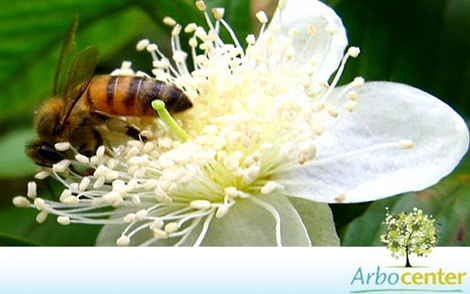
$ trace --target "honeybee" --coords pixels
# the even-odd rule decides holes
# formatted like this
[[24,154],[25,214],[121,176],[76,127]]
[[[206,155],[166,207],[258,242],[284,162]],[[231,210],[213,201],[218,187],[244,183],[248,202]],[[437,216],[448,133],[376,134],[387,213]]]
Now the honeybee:
[[[52,95],[42,106],[37,114],[36,121],[36,131],[38,138],[28,143],[26,153],[37,165],[49,166],[71,155],[66,152],[57,151],[54,146],[57,142],[68,142],[81,153],[87,155],[92,155],[103,142],[102,134],[97,130],[97,126],[116,118],[112,116],[154,116],[158,114],[151,106],[151,102],[156,99],[164,101],[170,113],[177,113],[192,108],[192,103],[182,90],[172,85],[151,78],[136,76],[118,76],[104,75],[93,77],[98,57],[98,49],[93,46],[88,47],[79,52],[72,62],[67,79],[63,97],[57,97],[58,79],[65,57],[73,45],[73,38],[78,22],[77,16],[72,23],[63,44],[55,74]],[[120,130],[135,139],[142,139],[138,130],[121,120]]]

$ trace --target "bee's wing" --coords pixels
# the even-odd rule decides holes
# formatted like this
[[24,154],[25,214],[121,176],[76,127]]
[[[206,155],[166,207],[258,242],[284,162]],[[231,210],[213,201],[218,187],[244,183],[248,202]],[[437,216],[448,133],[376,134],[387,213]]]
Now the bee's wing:
[[79,52],[73,61],[71,67],[66,86],[64,96],[65,102],[65,106],[59,123],[59,127],[62,127],[80,98],[87,88],[92,78],[98,59],[98,49],[94,46],[90,46]]
[[74,38],[76,29],[78,25],[78,15],[76,15],[74,19],[70,25],[65,38],[63,42],[62,47],[59,58],[56,68],[55,72],[52,92],[52,96],[56,96],[58,91],[58,87],[60,74],[65,62],[67,56],[69,52],[73,51],[75,47]]

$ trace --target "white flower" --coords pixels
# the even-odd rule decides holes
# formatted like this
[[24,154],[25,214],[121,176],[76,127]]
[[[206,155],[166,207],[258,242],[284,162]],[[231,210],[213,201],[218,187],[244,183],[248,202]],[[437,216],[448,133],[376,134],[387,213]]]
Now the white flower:
[[[215,22],[211,22],[204,3],[199,0],[197,6],[205,15],[209,25],[206,29],[191,23],[184,28],[169,17],[164,22],[173,27],[171,44],[173,49],[172,61],[163,56],[156,45],[144,40],[137,44],[137,50],[148,50],[153,58],[154,74],[157,79],[171,82],[184,90],[194,103],[194,107],[179,116],[177,123],[166,114],[163,105],[156,103],[161,118],[148,123],[127,117],[129,122],[141,128],[148,142],[130,141],[123,143],[111,135],[109,146],[99,148],[95,156],[88,158],[78,154],[75,159],[61,162],[37,176],[43,178],[50,174],[63,183],[66,188],[57,202],[36,198],[31,205],[40,210],[37,221],[44,221],[48,214],[55,214],[62,225],[77,223],[105,224],[97,245],[202,245],[309,245],[315,242],[307,232],[303,219],[317,215],[299,215],[286,196],[328,203],[348,203],[374,200],[408,191],[418,191],[436,183],[456,166],[468,148],[468,130],[462,118],[443,102],[419,90],[404,85],[382,82],[365,83],[360,76],[342,88],[337,85],[348,58],[359,56],[360,50],[354,46],[345,51],[347,40],[342,22],[330,8],[317,0],[282,0],[269,26],[265,13],[256,14],[263,27],[257,38],[253,35],[247,36],[248,47],[244,50],[231,29],[223,19],[224,9],[212,9]],[[320,221],[332,221],[327,206],[310,202],[302,209],[317,214]],[[190,34],[190,54],[182,51],[179,35],[183,31]],[[93,174],[85,177],[73,172],[69,167],[82,165],[93,168]],[[223,28],[233,37],[233,44],[225,44],[218,36]],[[113,74],[134,74],[128,62]],[[18,206],[28,206],[29,198],[21,197],[13,201]],[[194,71],[189,72],[186,62],[188,54],[192,55]],[[35,186],[31,185],[30,197],[35,196]]]

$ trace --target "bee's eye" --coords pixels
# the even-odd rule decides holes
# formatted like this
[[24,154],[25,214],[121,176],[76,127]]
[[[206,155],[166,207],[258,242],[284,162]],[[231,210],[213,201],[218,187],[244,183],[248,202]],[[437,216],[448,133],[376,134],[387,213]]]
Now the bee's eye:
[[49,145],[43,144],[45,145],[40,145],[37,150],[38,150],[39,155],[44,159],[49,161],[56,162],[60,161],[61,160],[65,158],[51,146]]

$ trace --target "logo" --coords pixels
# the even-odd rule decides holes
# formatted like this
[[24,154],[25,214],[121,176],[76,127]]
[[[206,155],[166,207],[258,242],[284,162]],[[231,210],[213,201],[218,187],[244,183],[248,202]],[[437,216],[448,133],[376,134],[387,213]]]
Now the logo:
[[417,292],[426,293],[431,292],[462,293],[463,284],[467,276],[467,272],[448,270],[444,264],[435,268],[425,265],[412,266],[411,256],[426,257],[430,254],[437,243],[438,237],[434,219],[430,216],[424,214],[422,210],[414,208],[412,213],[403,212],[392,214],[387,210],[386,217],[383,223],[386,232],[380,238],[395,259],[404,258],[403,263],[392,265],[359,266],[350,280],[351,293],[368,293],[391,292],[406,293]]
[[[350,291],[353,293],[362,293],[398,291],[420,291],[425,292],[435,288],[425,287],[424,289],[422,286],[449,286],[462,285],[467,274],[466,272],[445,272],[441,267],[437,270],[425,270],[421,269],[412,271],[395,269],[383,268],[379,266],[373,271],[366,271],[360,266],[352,279],[350,285],[353,286],[364,286],[363,290]],[[431,292],[463,292],[463,290],[455,288],[443,289],[438,290],[434,290]],[[420,288],[412,287],[410,286],[420,286]],[[380,289],[376,287],[381,286]]]
[[397,257],[402,256],[406,256],[406,262],[405,267],[412,267],[410,261],[410,254],[415,254],[419,257],[429,254],[436,245],[437,241],[437,231],[434,223],[434,219],[424,214],[422,210],[414,208],[412,213],[403,212],[395,214],[390,214],[387,208],[386,218],[383,224],[386,228],[386,233],[381,236],[382,242],[386,245],[388,250],[392,252],[392,256]]

